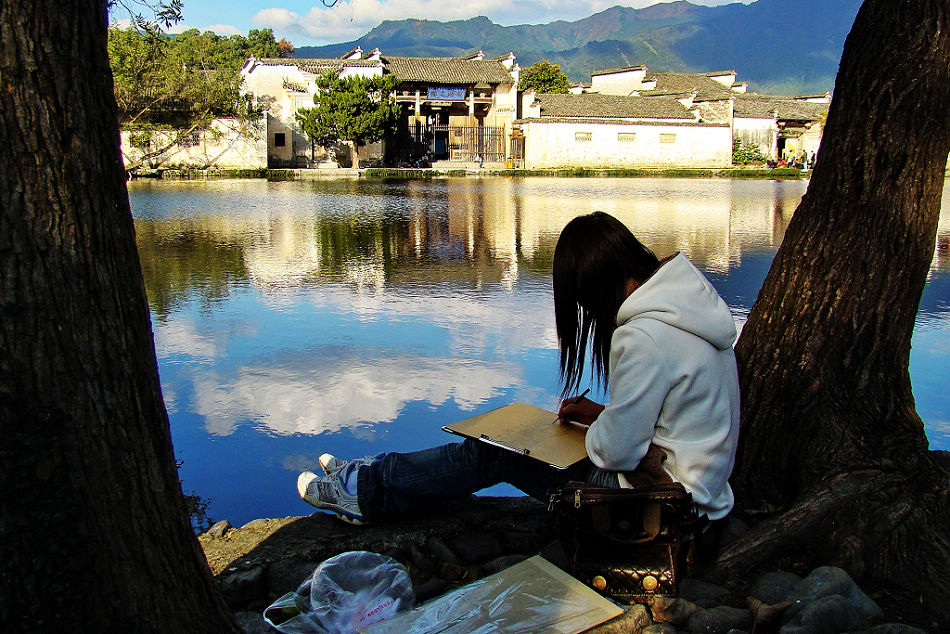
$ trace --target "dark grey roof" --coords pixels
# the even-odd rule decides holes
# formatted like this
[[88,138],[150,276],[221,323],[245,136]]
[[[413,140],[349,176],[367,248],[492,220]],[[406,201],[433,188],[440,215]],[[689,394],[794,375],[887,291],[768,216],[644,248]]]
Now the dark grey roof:
[[260,64],[272,66],[295,66],[303,71],[319,75],[331,72],[338,72],[344,68],[384,66],[385,70],[394,75],[401,81],[464,85],[513,83],[514,79],[499,59],[493,60],[478,60],[458,58],[431,58],[397,57],[383,57],[379,60],[330,58],[266,58],[258,60]]
[[338,72],[347,67],[373,67],[381,65],[379,61],[363,60],[356,59],[352,60],[337,58],[263,58],[256,61],[260,64],[268,66],[294,66],[304,72],[320,75],[332,72]]
[[516,120],[512,123],[571,123],[591,125],[651,126],[678,126],[713,127],[729,127],[730,123],[721,123],[690,120],[678,120],[674,122],[655,120],[630,120],[588,117],[553,117],[533,118],[529,117]]
[[[729,87],[724,86],[715,80],[710,78],[709,74],[690,74],[682,73],[650,72],[645,80],[655,79],[657,83],[655,91],[642,91],[645,96],[651,92],[657,92],[665,94],[696,93],[696,98],[700,100],[721,99],[728,99],[734,94]],[[711,73],[715,75],[728,73]]]
[[620,68],[608,69],[592,71],[590,74],[593,76],[618,73],[631,71],[638,70],[646,70],[647,67],[643,65],[636,65],[634,66],[629,66]]
[[691,120],[695,118],[678,100],[668,97],[659,97],[651,98],[605,95],[594,93],[582,94],[538,94],[537,99],[540,103],[542,117],[592,117],[639,119],[678,119]]
[[413,82],[424,82],[440,84],[455,84],[472,85],[482,82],[489,84],[515,83],[512,75],[499,60],[476,60],[457,58],[427,58],[383,56],[382,60],[387,71],[396,76],[400,81]]
[[808,102],[786,97],[765,96],[752,93],[737,95],[734,105],[734,116],[742,118],[771,118],[777,110],[779,119],[798,121],[817,121],[827,114],[829,108],[828,104]]

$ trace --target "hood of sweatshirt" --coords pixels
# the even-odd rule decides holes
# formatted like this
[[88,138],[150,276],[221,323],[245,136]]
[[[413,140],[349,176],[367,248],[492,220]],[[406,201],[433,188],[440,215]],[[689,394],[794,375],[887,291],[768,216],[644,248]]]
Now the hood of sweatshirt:
[[691,333],[707,341],[718,349],[723,350],[730,348],[736,340],[737,334],[735,322],[727,306],[706,278],[688,259],[683,253],[677,253],[674,257],[664,262],[655,273],[631,293],[620,307],[616,320],[618,326],[637,319],[653,319]]

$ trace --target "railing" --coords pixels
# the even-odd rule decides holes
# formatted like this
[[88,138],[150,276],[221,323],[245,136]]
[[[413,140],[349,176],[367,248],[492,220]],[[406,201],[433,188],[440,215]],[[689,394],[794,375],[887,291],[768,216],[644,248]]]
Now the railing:
[[504,162],[506,158],[504,127],[437,125],[421,126],[409,128],[406,135],[399,138],[398,142],[405,147],[400,148],[402,154],[417,158],[426,155],[432,160],[475,161],[480,159],[486,162]]

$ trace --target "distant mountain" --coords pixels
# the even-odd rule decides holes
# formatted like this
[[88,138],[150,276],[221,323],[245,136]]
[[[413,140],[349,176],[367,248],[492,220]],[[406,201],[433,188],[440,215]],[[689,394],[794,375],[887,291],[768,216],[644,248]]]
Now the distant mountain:
[[360,45],[367,52],[378,46],[385,56],[461,56],[480,50],[490,57],[514,52],[523,68],[543,59],[559,64],[573,81],[589,82],[591,71],[643,64],[656,71],[700,72],[733,69],[757,91],[788,94],[818,92],[832,89],[843,45],[862,0],[758,0],[749,5],[733,4],[707,8],[681,0],[638,9],[616,6],[575,22],[558,21],[543,25],[500,26],[483,17],[447,22],[417,19],[385,21],[355,41],[315,47],[303,46],[296,49],[295,57],[338,57]]

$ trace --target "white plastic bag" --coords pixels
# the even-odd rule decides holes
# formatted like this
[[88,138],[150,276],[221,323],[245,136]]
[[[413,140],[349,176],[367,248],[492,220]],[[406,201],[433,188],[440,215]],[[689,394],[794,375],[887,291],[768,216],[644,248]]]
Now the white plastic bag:
[[414,599],[410,577],[403,566],[391,558],[375,553],[363,551],[353,551],[340,554],[325,561],[296,590],[281,597],[264,611],[264,620],[283,634],[350,634],[378,621],[388,618],[412,606]]

